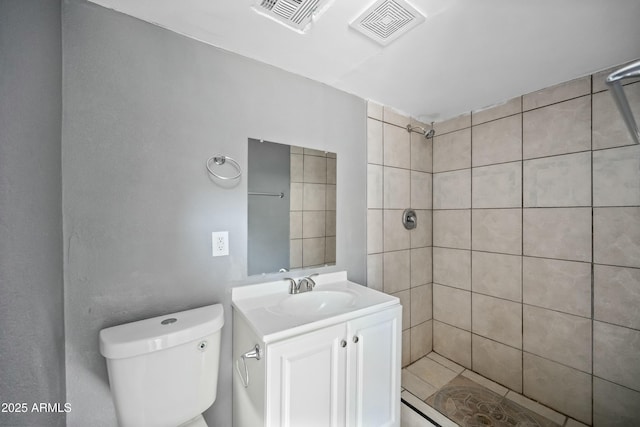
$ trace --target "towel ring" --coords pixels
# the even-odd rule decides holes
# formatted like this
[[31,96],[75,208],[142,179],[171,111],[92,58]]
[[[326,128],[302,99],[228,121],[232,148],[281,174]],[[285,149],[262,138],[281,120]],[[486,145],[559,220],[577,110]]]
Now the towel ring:
[[[236,179],[240,177],[242,173],[241,168],[237,161],[230,157],[222,155],[216,155],[209,158],[206,163],[206,167],[209,173],[217,178],[224,180],[231,180]],[[211,164],[212,160],[216,165],[223,165],[228,161],[237,172],[237,175],[229,177],[216,174],[211,168]]]

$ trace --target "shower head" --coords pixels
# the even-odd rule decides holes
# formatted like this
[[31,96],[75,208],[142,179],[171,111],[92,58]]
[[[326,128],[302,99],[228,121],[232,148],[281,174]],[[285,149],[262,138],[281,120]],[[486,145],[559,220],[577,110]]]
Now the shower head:
[[433,122],[431,125],[431,129],[426,129],[422,127],[418,126],[411,126],[409,123],[407,126],[407,130],[410,134],[412,132],[419,133],[425,136],[425,138],[430,139],[434,137],[435,133],[435,131],[433,127]]

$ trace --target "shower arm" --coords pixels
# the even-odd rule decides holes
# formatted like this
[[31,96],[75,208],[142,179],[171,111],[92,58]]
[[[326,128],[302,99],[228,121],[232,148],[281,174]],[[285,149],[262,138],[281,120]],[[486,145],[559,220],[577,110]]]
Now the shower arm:
[[640,77],[640,61],[637,61],[612,73],[606,78],[606,83],[611,92],[617,106],[631,135],[633,140],[636,144],[640,144],[640,131],[637,125],[632,111],[629,104],[622,85],[622,80],[627,78]]

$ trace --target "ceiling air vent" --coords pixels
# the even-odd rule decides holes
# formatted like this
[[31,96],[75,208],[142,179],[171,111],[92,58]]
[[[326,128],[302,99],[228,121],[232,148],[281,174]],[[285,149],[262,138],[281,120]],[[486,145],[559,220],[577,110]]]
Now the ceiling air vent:
[[260,0],[252,7],[255,11],[284,25],[298,32],[303,33],[308,29],[313,19],[317,19],[328,7],[332,0]]
[[425,20],[424,15],[404,0],[380,0],[373,4],[350,24],[351,27],[382,45],[387,45]]

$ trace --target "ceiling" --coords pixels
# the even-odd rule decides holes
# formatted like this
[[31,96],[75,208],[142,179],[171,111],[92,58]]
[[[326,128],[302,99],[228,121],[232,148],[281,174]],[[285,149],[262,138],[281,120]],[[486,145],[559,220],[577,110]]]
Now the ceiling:
[[424,22],[385,48],[349,27],[349,23],[372,4],[375,0],[334,0],[330,6],[311,26],[305,34],[298,33],[253,11],[254,0],[89,0],[96,3],[204,42],[318,81],[364,98],[373,100],[425,121],[437,121],[499,103],[513,97],[578,77],[640,57],[640,0],[408,0],[411,4],[427,16]]

